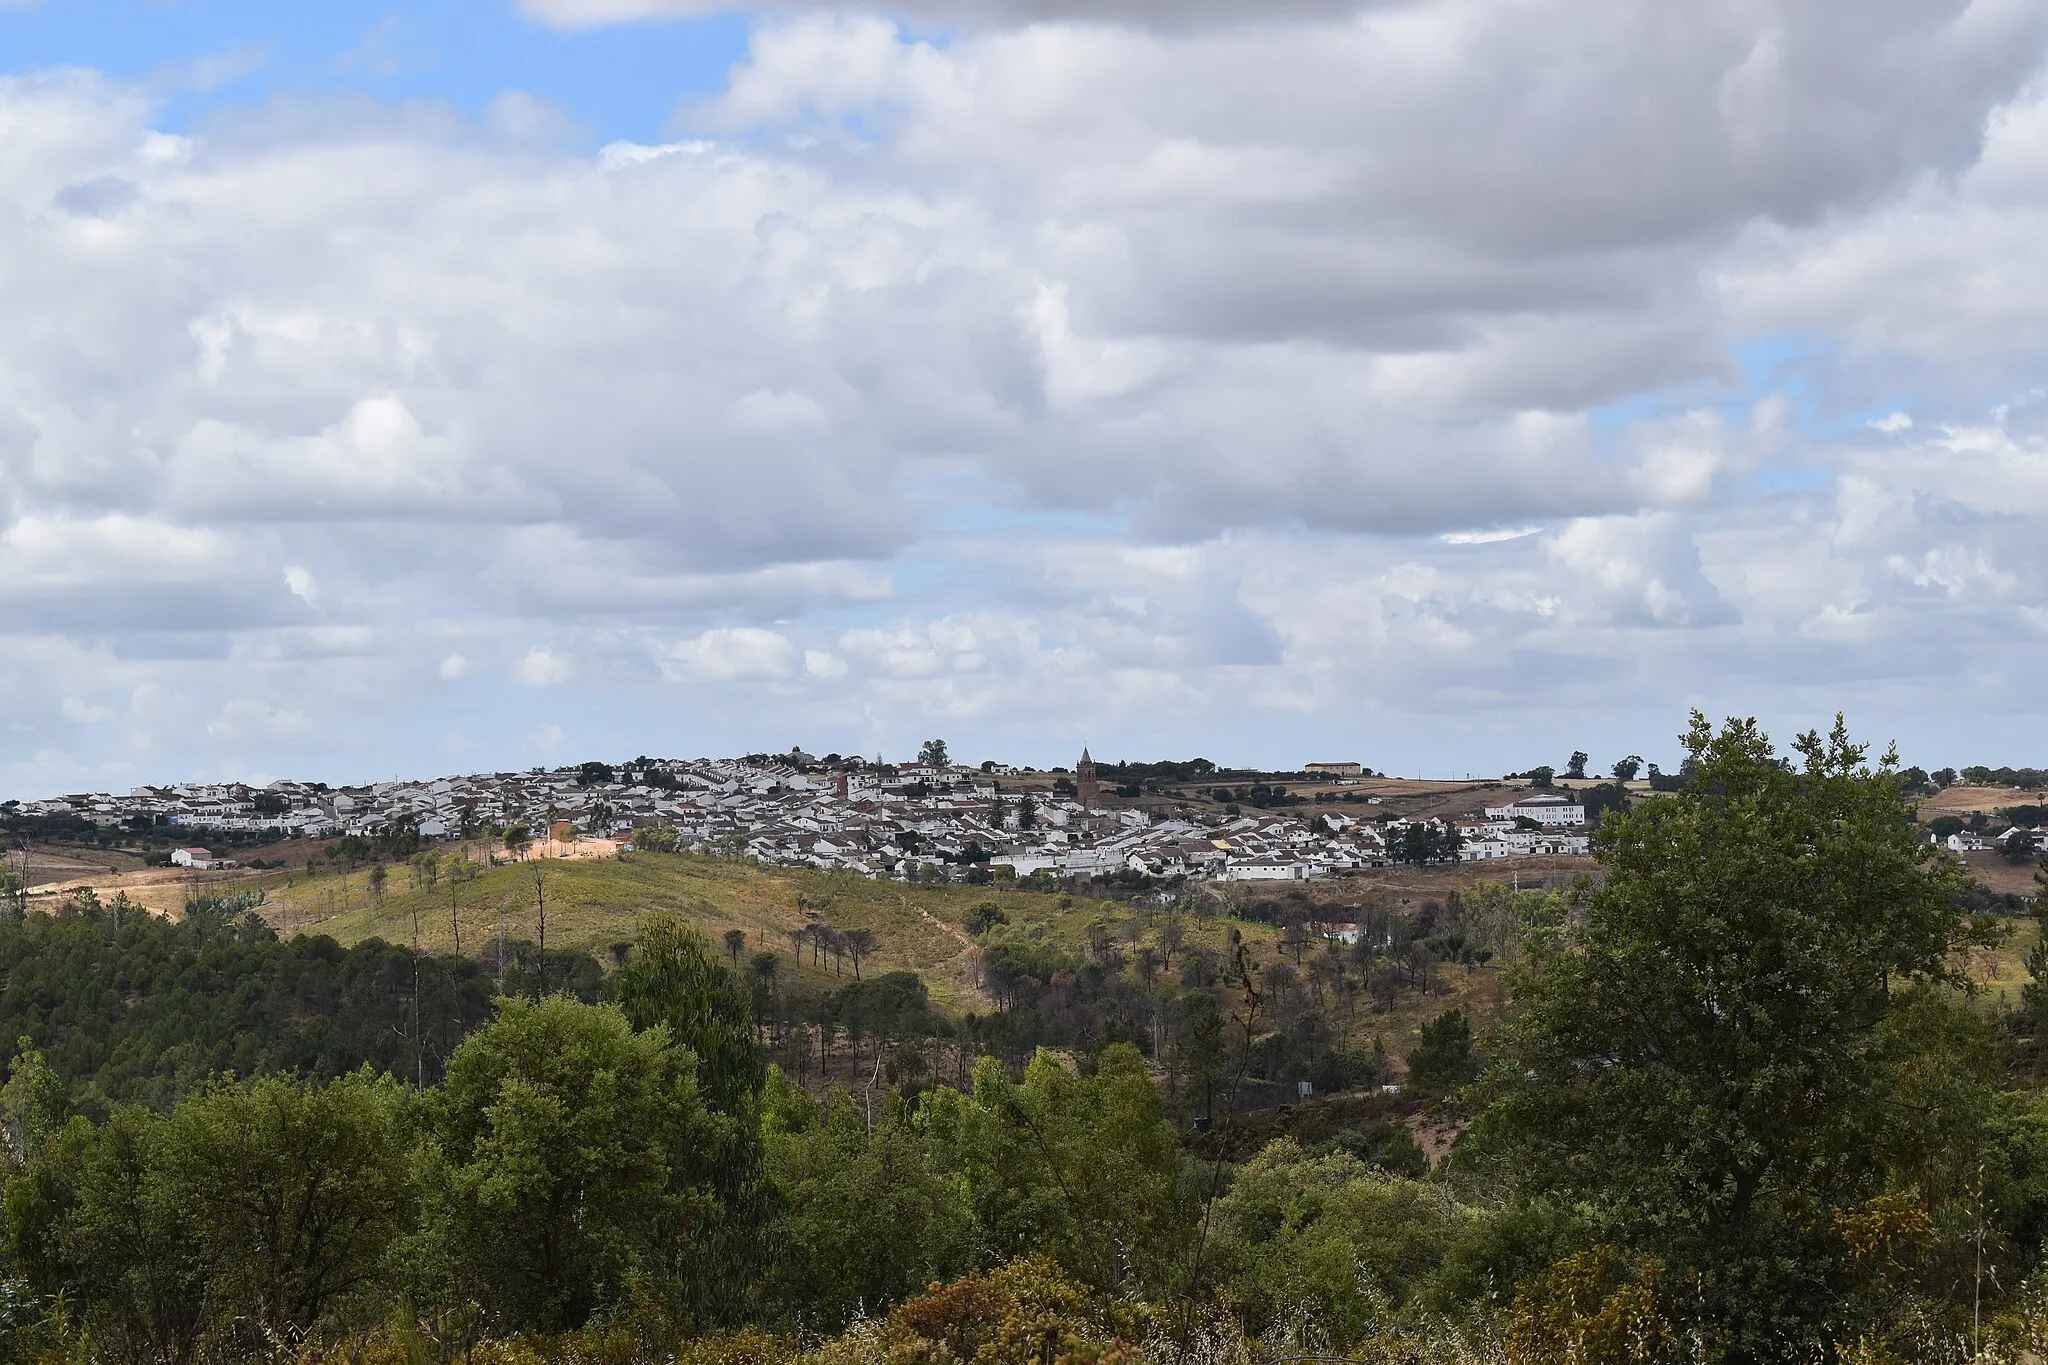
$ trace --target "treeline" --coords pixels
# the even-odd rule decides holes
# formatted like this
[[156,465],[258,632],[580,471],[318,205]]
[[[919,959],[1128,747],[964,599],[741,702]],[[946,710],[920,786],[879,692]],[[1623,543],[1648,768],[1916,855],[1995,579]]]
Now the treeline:
[[412,1086],[368,1066],[327,1082],[284,1075],[215,1080],[169,1108],[117,1104],[101,1117],[71,1113],[72,1094],[48,1059],[31,1047],[15,1058],[6,1090],[8,1268],[18,1288],[63,1308],[48,1329],[82,1357],[174,1361],[267,1357],[323,1332],[345,1332],[385,1318],[399,1302],[467,1316],[477,1334],[565,1330],[622,1310],[686,1328],[736,1316],[761,1265],[766,1202],[760,1163],[763,1074],[742,1001],[690,937],[669,922],[649,929],[637,960],[614,978],[606,1005],[551,994],[537,1003],[509,998],[451,1050],[439,1086]]
[[23,814],[11,803],[0,807],[0,833],[24,842],[64,844],[141,851],[146,857],[152,849],[166,851],[203,837],[210,848],[245,848],[265,845],[287,836],[282,826],[251,830],[232,830],[215,827],[202,829],[166,823],[161,817],[133,816],[115,825],[102,825],[80,814]]
[[2002,786],[2040,791],[2048,788],[2048,769],[2025,767],[2020,768],[2002,767],[1993,768],[1975,765],[1962,768],[1959,775],[1962,782],[1974,786]]
[[166,1109],[123,1104],[98,1117],[68,1113],[69,1091],[40,1052],[18,1054],[5,1090],[9,1301],[52,1305],[24,1333],[53,1357],[175,1361],[250,1359],[376,1335],[400,1313],[437,1359],[462,1359],[485,1339],[628,1333],[635,1358],[655,1358],[695,1335],[749,1325],[799,1340],[837,1332],[938,1282],[981,1273],[965,1333],[1000,1331],[998,1285],[1052,1297],[1083,1331],[1103,1294],[1141,1305],[1223,1295],[1262,1321],[1291,1306],[1304,1194],[1330,1206],[1317,1238],[1372,1234],[1382,1247],[1339,1309],[1362,1321],[1380,1294],[1436,1312],[1459,1304],[1502,1308],[1531,1251],[1522,1241],[1502,1260],[1498,1215],[1454,1202],[1421,1180],[1420,1152],[1391,1126],[1270,1145],[1236,1173],[1185,1148],[1136,1049],[1113,1044],[1084,1075],[1042,1053],[1020,1076],[985,1058],[965,1088],[816,1098],[761,1062],[739,985],[686,929],[656,921],[599,1002],[507,999],[452,1051],[441,1084],[421,1089],[367,1068],[323,1082],[284,1076],[218,1080]]
[[528,943],[508,944],[502,979],[494,962],[420,953],[373,938],[346,949],[325,935],[283,938],[235,897],[196,899],[174,923],[118,897],[106,906],[88,894],[72,899],[60,913],[0,919],[0,1039],[28,1038],[77,1106],[94,1113],[129,1101],[161,1106],[198,1091],[215,1075],[286,1073],[318,1081],[342,1076],[365,1066],[409,1079],[439,1080],[454,1049],[470,1031],[492,1018],[494,996],[551,990],[594,1000],[603,975],[587,954],[539,953]]
[[2029,767],[1993,767],[1974,765],[1961,769],[1943,768],[1930,772],[1917,766],[1904,769],[1900,774],[1901,785],[1909,794],[1930,793],[1958,784],[1982,787],[2008,787],[2039,791],[2048,790],[2048,770]]

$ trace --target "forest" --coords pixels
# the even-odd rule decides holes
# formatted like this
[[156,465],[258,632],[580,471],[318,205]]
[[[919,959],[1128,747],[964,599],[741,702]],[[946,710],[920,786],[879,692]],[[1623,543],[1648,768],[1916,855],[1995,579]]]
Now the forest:
[[[2048,1345],[2047,947],[2034,946],[2018,1003],[2000,1008],[1971,977],[1971,963],[2020,933],[1912,823],[1896,765],[1835,731],[1801,736],[1782,756],[1752,722],[1695,719],[1680,791],[1608,814],[1596,835],[1601,874],[1557,895],[1493,890],[1365,920],[1352,948],[1327,948],[1299,902],[1232,906],[1285,928],[1280,937],[1122,942],[1106,927],[1078,949],[1012,932],[995,904],[969,918],[992,1010],[948,1018],[913,971],[855,972],[807,995],[778,987],[775,966],[658,916],[600,960],[518,944],[478,958],[277,932],[235,899],[196,903],[174,924],[115,901],[0,922],[0,1030],[13,1042],[0,1102],[5,1224],[0,1233],[0,1358],[27,1361],[689,1361],[704,1365],[1018,1365],[1293,1361],[2022,1361]],[[1346,1045],[1384,1003],[1485,963],[1503,964],[1504,1001],[1481,1018],[1447,1002],[1424,1021],[1402,1065],[1382,1047]]]

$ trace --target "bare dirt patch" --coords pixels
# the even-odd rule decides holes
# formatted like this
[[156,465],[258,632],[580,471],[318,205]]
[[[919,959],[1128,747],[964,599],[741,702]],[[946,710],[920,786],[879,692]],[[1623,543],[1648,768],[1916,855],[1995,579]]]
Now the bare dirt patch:
[[252,888],[264,877],[263,873],[241,869],[200,871],[178,868],[139,868],[119,873],[62,877],[30,886],[29,909],[56,911],[78,891],[89,888],[103,903],[123,893],[130,901],[171,919],[181,916],[188,899],[209,892]]
[[2032,860],[2022,863],[2009,862],[2001,853],[1990,851],[1975,851],[1960,855],[1972,874],[1987,889],[2000,894],[2036,895],[2040,889],[2036,877],[2039,864]]
[[1470,1120],[1457,1118],[1440,1112],[1421,1112],[1409,1116],[1405,1122],[1413,1138],[1421,1148],[1431,1168],[1435,1168],[1470,1125]]
[[146,862],[140,857],[129,852],[63,844],[31,844],[25,849],[12,849],[5,854],[5,869],[20,875],[28,886],[97,876],[102,877],[143,869]]

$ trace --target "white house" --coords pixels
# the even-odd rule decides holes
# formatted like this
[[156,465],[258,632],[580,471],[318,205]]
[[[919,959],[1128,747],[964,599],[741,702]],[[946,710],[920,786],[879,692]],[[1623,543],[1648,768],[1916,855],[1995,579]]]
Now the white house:
[[1583,805],[1564,795],[1552,792],[1543,792],[1504,805],[1487,807],[1484,813],[1490,819],[1512,820],[1518,817],[1525,817],[1547,826],[1561,826],[1585,824],[1586,814]]
[[211,868],[214,864],[213,858],[209,850],[202,848],[179,848],[172,851],[170,858],[172,865],[176,866],[201,869]]
[[1020,879],[1044,870],[1061,871],[1063,864],[1063,856],[1058,854],[1005,853],[991,857],[989,867],[1010,866]]
[[1321,870],[1306,862],[1291,858],[1268,855],[1230,863],[1224,871],[1224,880],[1235,881],[1299,880],[1319,875]]

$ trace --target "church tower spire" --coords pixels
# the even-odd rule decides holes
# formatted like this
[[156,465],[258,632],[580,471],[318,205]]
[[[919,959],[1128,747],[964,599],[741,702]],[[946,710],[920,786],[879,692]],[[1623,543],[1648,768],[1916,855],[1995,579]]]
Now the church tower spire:
[[1099,800],[1099,790],[1095,766],[1086,745],[1075,770],[1076,799],[1084,809],[1094,809]]

